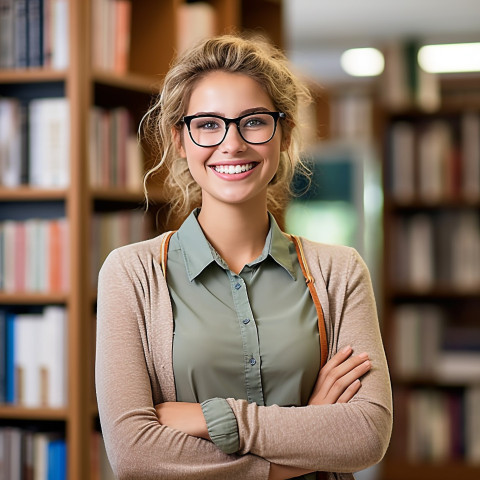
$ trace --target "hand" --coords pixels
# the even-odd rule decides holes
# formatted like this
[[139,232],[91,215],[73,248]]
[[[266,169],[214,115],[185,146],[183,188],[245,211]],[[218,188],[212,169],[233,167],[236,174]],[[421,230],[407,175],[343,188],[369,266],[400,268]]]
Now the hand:
[[327,362],[320,371],[313,391],[308,403],[310,405],[320,405],[340,403],[346,403],[356,394],[361,385],[360,378],[371,369],[371,363],[366,352],[356,356],[351,356],[352,352],[352,348],[348,346],[341,350]]
[[180,402],[165,402],[155,406],[156,411],[160,424],[165,425],[169,427],[183,432],[189,435],[210,440],[205,419],[200,404],[196,403]]

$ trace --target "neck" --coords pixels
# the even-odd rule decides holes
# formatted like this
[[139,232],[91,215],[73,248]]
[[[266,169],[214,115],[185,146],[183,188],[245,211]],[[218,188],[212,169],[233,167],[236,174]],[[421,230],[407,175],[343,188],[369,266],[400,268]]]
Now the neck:
[[203,201],[201,211],[198,218],[199,223],[207,239],[227,263],[230,269],[237,274],[241,271],[244,265],[252,261],[261,254],[269,228],[269,223],[266,202],[263,206],[258,204],[245,204],[239,205],[211,203]]

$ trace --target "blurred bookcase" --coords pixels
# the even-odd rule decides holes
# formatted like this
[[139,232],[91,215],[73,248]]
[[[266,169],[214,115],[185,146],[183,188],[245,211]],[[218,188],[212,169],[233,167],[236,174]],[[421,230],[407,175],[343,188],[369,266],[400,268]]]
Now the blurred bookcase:
[[[17,468],[33,469],[32,456],[19,453],[37,448],[58,463],[59,475],[65,470],[68,480],[110,478],[100,437],[94,387],[95,284],[99,266],[110,248],[158,234],[164,227],[164,199],[160,180],[149,186],[152,207],[149,216],[143,216],[142,175],[151,162],[147,147],[138,148],[135,139],[137,127],[171,62],[179,50],[203,36],[248,30],[268,35],[277,46],[282,46],[282,1],[269,1],[243,2],[239,0],[211,0],[203,2],[136,0],[30,0],[3,2],[0,17],[2,36],[0,44],[0,245],[0,315],[1,351],[6,353],[1,362],[0,434],[10,447],[5,452],[20,463]],[[64,373],[44,373],[62,379],[65,397],[59,404],[50,402],[44,393],[46,381],[36,380],[38,391],[28,395],[20,387],[33,372],[45,370],[30,353],[28,345],[35,345],[35,338],[23,343],[18,335],[33,323],[35,327],[52,312],[63,319],[64,345],[58,349]],[[59,340],[46,334],[37,338],[54,349]],[[18,365],[18,345],[25,354],[27,365]],[[185,29],[189,22],[200,30]],[[39,279],[32,282],[32,270]]]
[[439,83],[440,105],[428,111],[411,107],[385,113],[384,148],[384,237],[383,308],[385,343],[391,371],[394,396],[394,427],[391,445],[382,464],[383,480],[418,479],[480,478],[480,167],[480,77],[474,74],[441,76]]

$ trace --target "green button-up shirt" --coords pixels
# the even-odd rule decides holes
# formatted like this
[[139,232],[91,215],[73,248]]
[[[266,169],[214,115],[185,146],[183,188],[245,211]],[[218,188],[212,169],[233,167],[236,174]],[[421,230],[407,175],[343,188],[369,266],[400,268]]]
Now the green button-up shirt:
[[197,220],[199,210],[195,210],[172,237],[169,247],[167,265],[167,279],[172,302],[174,322],[173,364],[177,401],[201,402],[211,439],[224,451],[230,453],[238,450],[238,432],[235,418],[224,398],[246,399],[259,405],[301,406],[306,405],[318,375],[320,364],[319,339],[316,310],[305,282],[293,243],[283,235],[274,218],[270,215],[270,227],[262,253],[258,258],[246,265],[238,275],[231,271],[225,262],[206,239]]

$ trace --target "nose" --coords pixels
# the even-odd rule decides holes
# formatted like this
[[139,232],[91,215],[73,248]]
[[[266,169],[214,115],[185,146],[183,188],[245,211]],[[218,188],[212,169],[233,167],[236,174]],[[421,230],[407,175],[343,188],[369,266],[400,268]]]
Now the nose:
[[239,132],[238,127],[235,123],[231,122],[228,126],[226,135],[224,139],[220,145],[221,150],[226,153],[234,153],[240,151],[244,151],[246,148],[246,143],[241,136]]

